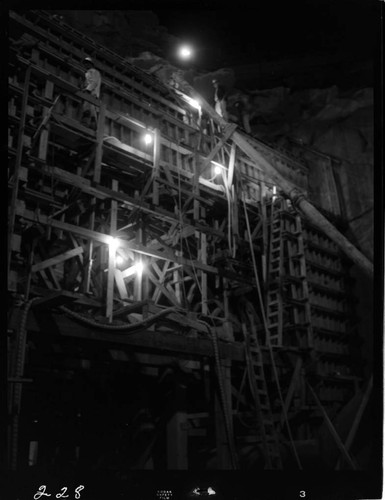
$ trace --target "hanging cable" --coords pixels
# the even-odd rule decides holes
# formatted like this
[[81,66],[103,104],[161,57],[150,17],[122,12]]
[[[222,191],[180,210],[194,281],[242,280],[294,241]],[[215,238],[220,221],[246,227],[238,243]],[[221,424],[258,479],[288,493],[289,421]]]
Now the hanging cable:
[[97,328],[105,330],[111,330],[117,332],[121,332],[124,334],[137,332],[138,330],[146,328],[151,325],[158,320],[158,319],[171,313],[180,311],[180,308],[176,307],[177,306],[170,307],[152,315],[152,316],[140,321],[133,323],[126,323],[122,325],[111,325],[103,323],[99,323],[71,310],[64,306],[61,306],[58,308],[68,315],[81,322],[87,325]]
[[[242,199],[244,210],[248,236],[254,271],[260,305],[261,313],[263,320],[267,344],[268,347],[275,380],[281,405],[289,436],[291,446],[299,469],[302,470],[302,466],[295,446],[283,398],[280,386],[279,379],[275,362],[274,355],[270,341],[270,334],[267,322],[261,291],[256,263],[253,246],[249,220],[244,196],[242,195]],[[243,194],[243,186],[242,179],[240,179],[242,192]]]

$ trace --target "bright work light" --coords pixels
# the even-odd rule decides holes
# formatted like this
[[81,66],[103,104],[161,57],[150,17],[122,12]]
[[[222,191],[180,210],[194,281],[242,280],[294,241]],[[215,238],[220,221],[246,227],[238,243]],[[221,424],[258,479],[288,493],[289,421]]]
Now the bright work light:
[[215,166],[214,171],[215,175],[220,175],[221,173],[221,167],[217,166]]
[[121,255],[117,255],[116,258],[116,264],[119,266],[123,264],[124,263],[124,259]]
[[146,133],[144,137],[144,141],[146,145],[148,145],[152,143],[153,139],[152,135],[150,133]]
[[133,268],[138,275],[142,274],[143,270],[144,270],[144,266],[142,262],[140,261],[136,263],[135,263],[133,267]]
[[111,237],[108,243],[111,250],[116,251],[119,245],[118,239]]
[[192,50],[189,46],[185,45],[179,49],[179,55],[181,58],[186,60],[191,58],[192,54]]

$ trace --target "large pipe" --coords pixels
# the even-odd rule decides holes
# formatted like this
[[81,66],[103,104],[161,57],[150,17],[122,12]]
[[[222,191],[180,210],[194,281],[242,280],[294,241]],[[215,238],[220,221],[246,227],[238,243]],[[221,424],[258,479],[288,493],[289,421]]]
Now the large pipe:
[[[262,168],[274,183],[289,197],[292,202],[308,219],[312,223],[334,241],[345,254],[350,259],[366,273],[369,277],[373,278],[373,264],[339,231],[307,200],[305,194],[300,191],[296,186],[282,176],[270,162],[264,158],[240,132],[235,131],[231,137],[237,146]],[[178,81],[185,89],[188,93],[197,100],[208,115],[219,125],[224,128],[228,127],[229,123],[225,120],[186,82],[185,83],[179,76]],[[255,139],[250,138],[250,141],[255,141]]]

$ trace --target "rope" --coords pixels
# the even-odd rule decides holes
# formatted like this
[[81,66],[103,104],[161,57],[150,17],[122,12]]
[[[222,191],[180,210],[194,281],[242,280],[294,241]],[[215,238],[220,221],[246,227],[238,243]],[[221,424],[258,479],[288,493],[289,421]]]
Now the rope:
[[[270,335],[263,303],[257,268],[252,241],[250,226],[244,195],[242,199],[244,210],[249,242],[257,288],[258,295],[263,322],[270,356],[279,397],[286,424],[288,431],[291,446],[299,469],[302,470],[302,466],[295,446],[283,398],[280,386],[277,370],[275,363],[274,356],[270,340]],[[241,187],[243,193],[243,184],[241,178]]]

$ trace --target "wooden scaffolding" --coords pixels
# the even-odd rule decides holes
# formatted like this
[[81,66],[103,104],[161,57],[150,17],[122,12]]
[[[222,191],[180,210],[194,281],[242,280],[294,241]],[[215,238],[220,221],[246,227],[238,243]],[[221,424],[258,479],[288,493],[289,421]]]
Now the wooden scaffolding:
[[[362,380],[349,363],[349,337],[354,330],[348,279],[349,264],[333,241],[303,218],[260,164],[245,154],[232,139],[236,125],[201,127],[202,118],[210,125],[210,117],[199,112],[172,89],[43,11],[10,12],[10,42],[8,149],[9,224],[8,281],[11,303],[8,327],[10,402],[10,467],[27,459],[20,450],[31,437],[20,437],[23,411],[22,395],[37,390],[38,371],[48,360],[31,353],[34,347],[50,346],[50,369],[67,370],[60,360],[65,349],[74,370],[90,370],[93,344],[103,347],[109,362],[132,363],[158,381],[163,367],[177,360],[197,382],[202,391],[193,411],[188,386],[179,385],[175,391],[176,405],[171,414],[159,416],[157,427],[166,435],[165,454],[168,469],[188,469],[203,455],[202,468],[245,468],[251,460],[266,468],[282,468],[294,458],[301,469],[299,442],[313,441],[326,413],[330,418],[360,391]],[[259,141],[246,138],[300,192],[307,193],[307,165]],[[82,59],[91,54],[103,78],[100,101],[78,90],[83,76]],[[156,434],[137,451],[135,468],[155,468],[152,453],[158,438]],[[84,100],[98,108],[96,131],[81,124],[79,118]],[[355,467],[348,450],[336,435],[346,465]],[[76,355],[65,342],[77,338],[84,350]]]

